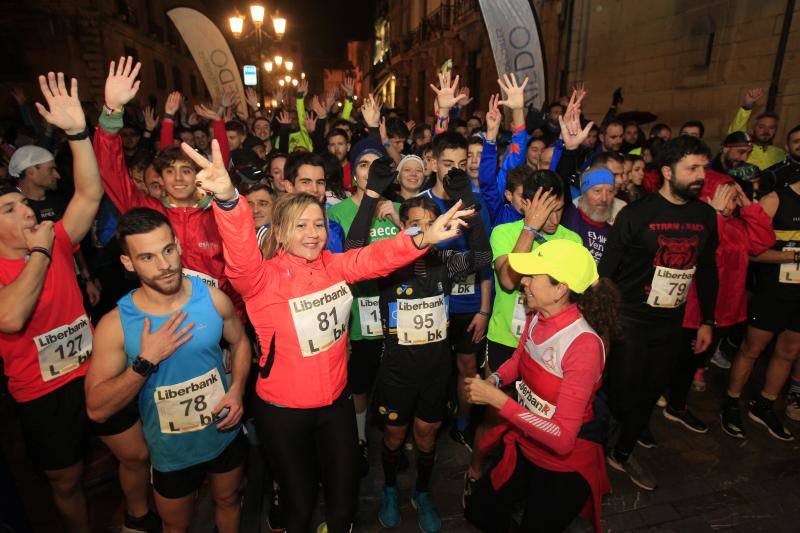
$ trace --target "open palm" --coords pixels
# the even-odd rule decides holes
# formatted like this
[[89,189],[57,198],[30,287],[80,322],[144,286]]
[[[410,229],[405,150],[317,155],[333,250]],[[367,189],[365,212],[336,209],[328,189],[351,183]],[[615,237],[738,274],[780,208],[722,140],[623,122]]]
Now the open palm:
[[64,74],[60,72],[57,75],[51,71],[47,77],[39,76],[40,87],[47,104],[47,108],[38,102],[36,104],[37,109],[47,122],[63,130],[68,134],[72,135],[80,133],[86,128],[85,116],[78,97],[78,86],[76,78],[71,80],[71,88],[68,93],[65,85]]
[[127,58],[121,57],[118,64],[113,61],[110,63],[109,74],[106,80],[105,89],[105,95],[106,105],[113,108],[127,104],[137,93],[141,82],[135,79],[138,74],[142,64],[138,62],[133,66],[133,58],[129,55]]

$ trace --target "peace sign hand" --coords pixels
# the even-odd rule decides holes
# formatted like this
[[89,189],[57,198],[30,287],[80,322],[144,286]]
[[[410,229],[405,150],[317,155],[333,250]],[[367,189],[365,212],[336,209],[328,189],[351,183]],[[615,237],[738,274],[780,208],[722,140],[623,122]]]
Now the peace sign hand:
[[203,156],[199,154],[185,142],[180,145],[186,155],[199,166],[201,170],[196,174],[196,186],[211,194],[219,201],[230,201],[235,195],[235,188],[225,167],[218,141],[214,139],[211,144],[212,152],[212,160],[210,161]]
[[462,206],[462,201],[458,200],[447,212],[437,218],[422,235],[421,246],[434,245],[452,239],[460,235],[461,232],[460,227],[468,227],[468,223],[462,219],[476,214],[474,209],[459,210]]

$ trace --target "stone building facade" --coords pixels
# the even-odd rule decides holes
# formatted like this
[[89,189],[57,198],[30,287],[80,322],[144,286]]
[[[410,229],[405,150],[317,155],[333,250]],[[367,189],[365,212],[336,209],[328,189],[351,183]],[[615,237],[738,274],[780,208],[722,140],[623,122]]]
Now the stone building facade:
[[[614,89],[622,86],[626,98],[621,110],[641,110],[656,113],[659,120],[677,129],[686,119],[704,120],[708,141],[714,145],[721,139],[746,90],[751,87],[769,89],[787,4],[787,0],[533,0],[543,39],[547,82],[547,99],[554,100],[577,81],[584,81],[589,92],[584,109],[586,116],[599,121],[607,109]],[[497,91],[495,63],[477,0],[385,0],[377,4],[374,41],[351,44],[349,58],[360,74],[363,90],[379,91],[394,106],[404,110],[416,121],[433,114],[433,93],[428,86],[436,80],[436,71],[446,59],[452,59],[454,70],[476,98],[471,107],[485,109],[490,95]],[[782,118],[778,136],[800,121],[800,3],[796,5],[788,37],[774,109]],[[766,96],[755,110],[764,110]]]

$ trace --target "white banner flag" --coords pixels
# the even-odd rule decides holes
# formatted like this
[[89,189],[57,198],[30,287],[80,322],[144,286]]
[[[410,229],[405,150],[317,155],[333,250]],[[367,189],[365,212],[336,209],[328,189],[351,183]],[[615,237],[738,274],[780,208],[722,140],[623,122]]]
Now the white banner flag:
[[513,72],[520,81],[527,77],[529,81],[525,89],[525,106],[532,104],[537,108],[541,109],[545,102],[546,94],[544,59],[540,32],[534,10],[529,0],[480,0],[480,4],[490,40],[497,69],[498,75]]
[[235,89],[239,97],[238,111],[243,115],[247,114],[244,92],[241,76],[234,57],[224,37],[216,25],[204,15],[195,9],[180,7],[169,10],[167,13],[180,33],[195,61],[212,98],[220,99],[224,91]]

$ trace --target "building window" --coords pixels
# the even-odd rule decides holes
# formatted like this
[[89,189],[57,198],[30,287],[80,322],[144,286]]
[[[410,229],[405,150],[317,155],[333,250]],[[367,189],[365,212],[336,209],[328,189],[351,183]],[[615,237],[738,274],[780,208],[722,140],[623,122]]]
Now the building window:
[[183,90],[182,79],[182,75],[181,71],[177,66],[173,66],[172,70],[173,82],[174,89],[182,92]]
[[120,19],[134,26],[138,24],[138,19],[134,3],[130,0],[116,0],[117,11],[120,16]]
[[154,60],[154,70],[157,88],[164,91],[167,87],[165,67],[163,63],[158,60]]
[[387,20],[380,18],[375,25],[375,52],[373,62],[374,65],[386,60],[390,51],[389,40],[389,23]]
[[127,57],[129,56],[132,57],[134,66],[138,59],[138,51],[134,48],[129,46],[125,46],[124,49],[124,56]]
[[190,89],[192,96],[196,97],[197,95],[197,80],[194,74],[189,74]]

